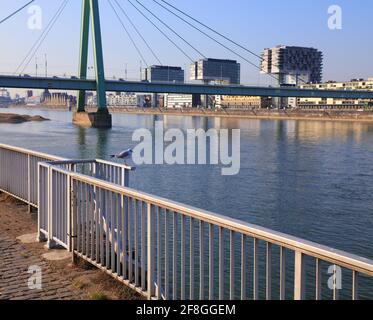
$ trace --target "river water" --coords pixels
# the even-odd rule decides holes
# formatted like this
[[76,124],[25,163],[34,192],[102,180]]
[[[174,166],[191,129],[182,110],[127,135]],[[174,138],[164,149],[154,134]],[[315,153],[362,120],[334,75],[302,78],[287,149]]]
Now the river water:
[[[221,166],[202,165],[149,165],[139,166],[131,176],[131,186],[144,191],[283,232],[371,258],[373,257],[373,125],[363,123],[311,121],[275,121],[240,119],[113,114],[113,130],[85,129],[72,125],[71,112],[21,109],[10,109],[13,113],[42,115],[52,121],[17,124],[0,124],[0,142],[66,157],[79,158],[98,158],[109,159],[108,155],[136,145],[132,140],[133,131],[138,128],[153,128],[155,121],[164,121],[165,129],[174,128],[188,129],[193,128],[222,128],[241,129],[241,170],[237,176],[221,176]],[[0,108],[2,113],[10,110]]]
[[373,125],[365,123],[313,121],[255,120],[244,119],[189,117],[113,114],[113,130],[84,129],[71,124],[71,112],[21,109],[0,109],[0,112],[41,115],[52,120],[45,122],[33,122],[21,124],[0,124],[0,142],[71,158],[96,158],[109,159],[109,155],[136,145],[132,140],[133,131],[139,128],[153,129],[156,121],[164,121],[165,129],[174,128],[189,129],[194,128],[241,129],[241,170],[237,176],[221,176],[221,166],[205,165],[149,165],[139,166],[131,175],[130,181],[131,187],[174,200],[323,244],[373,259]]

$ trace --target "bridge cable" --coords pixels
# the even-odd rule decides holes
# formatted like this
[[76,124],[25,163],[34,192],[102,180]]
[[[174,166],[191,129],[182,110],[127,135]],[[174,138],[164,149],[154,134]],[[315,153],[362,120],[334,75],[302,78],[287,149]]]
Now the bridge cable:
[[[261,71],[262,71],[262,68],[235,51],[224,44],[218,40],[202,30],[197,27],[179,15],[172,11],[155,0],[152,0],[156,3],[172,14],[177,17],[184,22],[204,35],[221,46],[229,51],[235,55],[239,57],[245,61],[249,64]],[[278,80],[278,78],[272,74],[267,73],[267,75],[275,79],[276,80]],[[259,57],[258,55],[255,56]]]
[[204,58],[207,58],[204,54],[189,42],[177,32],[167,24],[161,19],[153,12],[150,10],[138,0],[134,0],[141,6],[154,17],[162,24],[179,38],[186,44],[201,56]]
[[158,62],[161,65],[163,65],[161,61],[149,44],[141,33],[133,22],[132,20],[127,14],[123,8],[117,0],[114,0],[117,5],[120,9],[124,15],[130,23],[140,37],[143,41],[154,57]]
[[124,24],[117,11],[110,0],[108,0],[109,3],[119,21],[122,27],[128,36],[132,43],[139,55],[142,60],[142,62],[143,60],[148,68],[149,66],[141,51],[134,40],[130,33]]
[[138,0],[134,0],[141,6],[154,17],[162,24],[179,38],[190,47],[195,51],[201,56],[204,58],[207,58],[204,54],[189,42],[177,32],[168,25],[154,13],[150,10]]
[[[262,60],[264,59],[259,55],[236,42],[226,36],[222,34],[210,27],[200,21],[183,11],[179,9],[175,6],[164,0],[159,0],[161,1],[180,13],[181,13],[204,27],[216,34],[235,45],[246,51],[256,57]],[[161,4],[156,0],[152,0],[167,10],[166,7]]]
[[[175,10],[201,25],[209,30],[242,49],[263,61],[269,63],[268,59],[266,59],[252,51],[235,41],[229,38],[221,33],[210,27],[202,22],[173,5],[168,2],[164,0],[159,0],[166,4]],[[161,4],[156,0],[152,0],[156,3],[161,6],[168,11],[176,15],[171,11]],[[306,81],[301,78],[297,79],[304,83],[308,83]],[[271,75],[270,73],[263,71],[261,67],[260,69],[268,75]],[[276,80],[280,80],[278,78],[272,75],[273,79],[274,77]]]
[[39,49],[50,32],[53,28],[55,24],[61,15],[67,5],[69,1],[70,0],[65,0],[65,2],[61,5],[61,9],[60,10],[57,14],[56,17],[50,26],[50,27],[46,32],[44,36],[41,40],[40,42],[35,49],[33,54],[27,62],[23,69],[22,68],[21,74],[23,73],[28,66],[35,55]]
[[6,21],[17,14],[18,13],[28,6],[36,0],[32,0],[30,1],[14,12],[6,17],[0,21],[0,24],[4,23]]
[[161,29],[148,17],[133,3],[129,0],[127,0],[142,16],[158,30],[165,38],[169,41],[186,57],[192,62],[194,62],[194,61],[179,45],[175,42]]
[[[64,0],[61,4],[61,5],[56,12],[45,28],[40,36],[28,52],[25,57],[22,61],[18,66],[13,74],[17,74],[19,70],[28,58],[33,51],[35,53],[31,56],[33,56],[38,49],[38,47],[35,52],[34,50],[38,45],[40,41],[44,41],[45,38],[43,38],[46,33],[54,22],[57,17],[67,4],[68,0]],[[21,73],[23,72],[25,68],[24,68]],[[31,61],[32,57],[30,60]]]

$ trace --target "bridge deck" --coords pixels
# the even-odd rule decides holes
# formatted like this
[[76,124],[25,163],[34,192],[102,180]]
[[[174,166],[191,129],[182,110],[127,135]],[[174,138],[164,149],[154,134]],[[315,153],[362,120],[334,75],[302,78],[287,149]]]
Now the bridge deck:
[[[231,85],[233,86],[194,84],[166,83],[133,82],[124,81],[105,81],[106,91],[113,92],[163,93],[190,94],[219,95],[256,96],[287,97],[296,97],[305,98],[310,97],[356,99],[373,99],[373,91],[324,90],[313,90],[309,89],[268,87]],[[68,78],[23,77],[19,76],[0,76],[0,87],[9,88],[42,89],[69,90],[78,90],[95,91],[97,87],[96,80],[84,80]]]

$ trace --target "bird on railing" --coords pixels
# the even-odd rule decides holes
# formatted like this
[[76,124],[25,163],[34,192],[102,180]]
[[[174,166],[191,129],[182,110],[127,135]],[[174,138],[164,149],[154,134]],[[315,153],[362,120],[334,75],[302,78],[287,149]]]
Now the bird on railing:
[[115,158],[124,160],[128,159],[132,156],[133,152],[132,148],[127,150],[123,151],[118,154],[114,155],[110,155],[110,156],[112,159]]

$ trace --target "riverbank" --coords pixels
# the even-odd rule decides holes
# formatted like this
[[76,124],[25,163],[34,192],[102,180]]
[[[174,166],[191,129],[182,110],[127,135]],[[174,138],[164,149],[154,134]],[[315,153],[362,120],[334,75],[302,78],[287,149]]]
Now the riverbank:
[[[104,273],[100,270],[83,263],[76,265],[71,265],[71,257],[66,257],[67,252],[63,250],[48,250],[44,247],[45,243],[36,242],[37,222],[37,215],[28,213],[28,207],[21,202],[5,194],[0,194],[0,300],[11,300],[15,299],[22,300],[126,300],[139,299],[140,297],[131,290]],[[42,278],[41,289],[30,289],[27,283],[31,275],[27,271],[32,266],[40,267]],[[62,252],[61,260],[51,259],[47,256],[60,256]]]
[[0,123],[10,123],[15,124],[27,122],[36,122],[47,121],[49,120],[43,117],[39,116],[22,115],[10,113],[0,113]]
[[[250,119],[277,120],[301,120],[324,121],[343,121],[364,122],[373,123],[373,111],[349,110],[320,110],[316,109],[304,110],[299,109],[289,110],[277,110],[257,109],[249,110],[227,109],[216,109],[216,110],[197,108],[170,109],[158,108],[154,109],[150,108],[118,107],[109,107],[110,113],[138,114],[159,115],[182,116],[215,117]],[[64,106],[45,106],[41,105],[36,108],[44,110],[55,110],[68,111],[68,108]],[[87,108],[87,111],[92,112],[97,110],[94,108]],[[16,107],[29,108],[24,106],[11,106],[11,108],[18,108]],[[29,107],[30,109],[35,109],[35,107]]]

